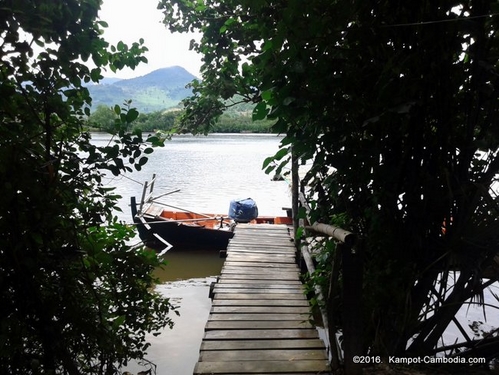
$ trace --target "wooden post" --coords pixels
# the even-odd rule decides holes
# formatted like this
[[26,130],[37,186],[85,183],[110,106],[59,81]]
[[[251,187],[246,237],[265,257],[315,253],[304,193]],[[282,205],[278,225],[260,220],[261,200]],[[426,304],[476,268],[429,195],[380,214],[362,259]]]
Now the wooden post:
[[[344,244],[341,244],[340,251],[342,251],[343,281],[343,326],[344,348],[344,366],[346,375],[361,375],[363,364],[359,363],[354,363],[353,357],[363,355],[362,348],[363,329],[362,298],[363,270],[362,258],[360,251]],[[362,247],[358,246],[359,250]]]
[[298,158],[292,147],[291,152],[291,181],[292,203],[293,234],[293,238],[296,250],[296,258],[297,262],[300,266],[302,272],[304,272],[304,265],[302,257],[301,248],[301,239],[296,238],[297,233],[300,226],[304,226],[298,216],[299,206],[299,195],[300,187]]
[[[293,149],[291,151],[292,155],[291,159],[292,163],[291,164],[292,182],[291,186],[292,192],[292,212],[293,222],[294,236],[297,233],[299,225],[298,217],[299,203],[299,188],[300,190],[299,171],[298,157]],[[299,250],[299,244],[297,244]]]
[[332,262],[332,267],[327,296],[327,313],[329,337],[331,356],[331,366],[333,370],[339,369],[343,356],[340,359],[341,351],[340,346],[336,338],[336,325],[334,313],[338,311],[338,308],[335,296],[339,289],[337,285],[339,284],[339,276],[341,268],[342,251],[341,247],[345,246],[337,242],[333,261]]
[[142,196],[141,199],[138,211],[141,212],[142,212],[143,207],[145,202],[148,185],[148,181],[145,181],[143,188]]

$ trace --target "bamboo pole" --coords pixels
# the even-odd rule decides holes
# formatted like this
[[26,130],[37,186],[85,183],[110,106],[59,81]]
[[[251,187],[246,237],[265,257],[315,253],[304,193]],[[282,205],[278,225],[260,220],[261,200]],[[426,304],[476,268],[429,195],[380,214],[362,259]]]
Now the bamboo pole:
[[356,236],[352,233],[343,229],[332,225],[320,223],[315,223],[306,227],[306,229],[332,237],[336,240],[346,244],[350,246],[350,247],[354,245],[356,241]]
[[[221,221],[230,220],[229,218],[221,217],[206,217],[208,218],[190,219],[169,219],[165,218],[147,222],[149,224],[158,224],[179,223],[194,223],[202,221],[211,221],[209,220],[217,221]],[[128,225],[142,225],[139,223],[131,223]]]
[[[300,189],[298,155],[297,157],[296,153],[291,149],[292,155],[291,161],[292,161],[291,167],[292,181],[291,187],[292,191],[292,210],[293,226],[294,234],[298,233],[299,223],[298,217],[299,201],[299,187]],[[299,243],[297,245],[299,248]]]

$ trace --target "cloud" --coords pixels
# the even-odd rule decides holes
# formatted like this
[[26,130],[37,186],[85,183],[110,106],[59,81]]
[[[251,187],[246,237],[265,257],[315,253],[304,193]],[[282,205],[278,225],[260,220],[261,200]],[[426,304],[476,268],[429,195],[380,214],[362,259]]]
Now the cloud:
[[114,46],[120,40],[128,44],[136,42],[142,37],[149,51],[145,55],[148,60],[148,64],[141,64],[135,70],[125,69],[114,74],[110,71],[104,75],[108,77],[130,78],[144,75],[154,70],[175,65],[181,66],[198,77],[201,64],[201,55],[189,50],[190,39],[200,39],[200,34],[171,34],[161,22],[162,14],[157,8],[157,0],[104,0],[99,14],[100,18],[108,23],[109,27],[105,29],[104,38]]

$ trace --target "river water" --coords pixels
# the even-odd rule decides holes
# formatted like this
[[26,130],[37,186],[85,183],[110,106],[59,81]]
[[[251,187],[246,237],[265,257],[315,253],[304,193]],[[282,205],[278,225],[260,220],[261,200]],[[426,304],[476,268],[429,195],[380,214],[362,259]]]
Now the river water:
[[[131,195],[140,200],[143,182],[151,179],[153,173],[157,175],[154,191],[157,195],[179,189],[181,191],[160,199],[171,205],[197,212],[223,214],[228,214],[230,200],[249,197],[255,200],[261,215],[286,215],[282,208],[291,206],[290,190],[287,181],[275,181],[261,169],[264,160],[278,151],[281,137],[274,135],[244,134],[214,134],[207,136],[197,136],[187,135],[175,136],[161,148],[157,148],[141,171],[118,177],[110,176],[105,185],[116,188],[116,193],[122,196],[119,204],[123,212],[118,214],[119,218],[128,223],[132,222],[129,205]],[[180,316],[170,315],[175,323],[174,329],[167,329],[158,337],[151,336],[147,359],[157,365],[156,375],[191,375],[199,355],[199,350],[211,304],[209,297],[209,286],[220,273],[223,262],[217,251],[176,251],[172,249],[163,256],[168,263],[166,268],[155,271],[161,282],[156,289],[179,307]],[[92,142],[102,145],[109,143],[109,136],[104,134],[92,134]],[[134,374],[150,367],[131,364],[126,370]]]

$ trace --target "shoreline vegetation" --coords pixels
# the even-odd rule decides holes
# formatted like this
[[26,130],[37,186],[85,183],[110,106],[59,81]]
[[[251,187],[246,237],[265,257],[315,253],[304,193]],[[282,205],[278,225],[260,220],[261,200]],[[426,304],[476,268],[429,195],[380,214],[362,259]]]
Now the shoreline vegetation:
[[[253,120],[250,112],[234,112],[223,114],[210,129],[210,133],[273,133],[272,127],[276,121],[268,120]],[[143,132],[163,131],[168,132],[177,131],[179,119],[183,112],[178,107],[161,111],[157,111],[148,113],[140,113],[136,120],[131,125],[131,131],[139,129]],[[87,119],[88,130],[98,132],[107,132],[113,129],[117,116],[113,108],[103,105],[99,105],[95,111]],[[180,128],[178,131],[182,132]]]

